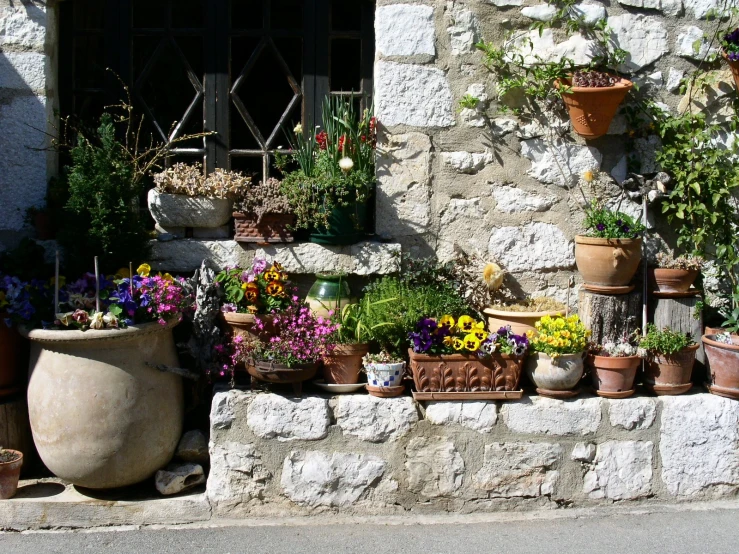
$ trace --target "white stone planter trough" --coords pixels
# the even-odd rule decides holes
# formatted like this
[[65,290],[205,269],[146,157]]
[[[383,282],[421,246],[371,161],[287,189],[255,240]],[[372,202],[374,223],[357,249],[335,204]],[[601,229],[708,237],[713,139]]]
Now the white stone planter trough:
[[181,435],[184,411],[183,390],[181,377],[154,368],[161,365],[178,367],[178,358],[172,334],[175,321],[165,326],[154,323],[119,330],[61,331],[35,330],[25,333],[31,342],[30,380],[28,390],[28,405],[33,438],[41,459],[55,475],[76,485],[94,489],[104,489],[128,486],[145,480],[170,461]]
[[231,220],[233,204],[231,200],[201,197],[190,197],[183,195],[160,193],[153,188],[148,194],[148,205],[150,213],[158,225],[163,228],[180,228],[184,227],[197,228],[216,228],[227,224]]

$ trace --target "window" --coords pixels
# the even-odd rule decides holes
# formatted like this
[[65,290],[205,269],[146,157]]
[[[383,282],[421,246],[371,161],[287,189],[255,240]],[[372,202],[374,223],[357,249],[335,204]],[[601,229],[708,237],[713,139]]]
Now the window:
[[146,117],[146,131],[162,142],[188,134],[212,130],[215,136],[177,145],[172,154],[179,160],[202,160],[209,172],[218,167],[240,170],[265,178],[269,174],[274,153],[287,148],[285,132],[300,121],[306,129],[320,119],[321,102],[326,94],[353,95],[366,107],[371,100],[374,47],[374,0],[314,0],[71,0],[61,3],[60,70],[61,103],[63,114],[85,119],[97,117],[106,105],[117,102],[122,90],[114,75],[104,69],[109,67],[128,85],[136,109]]

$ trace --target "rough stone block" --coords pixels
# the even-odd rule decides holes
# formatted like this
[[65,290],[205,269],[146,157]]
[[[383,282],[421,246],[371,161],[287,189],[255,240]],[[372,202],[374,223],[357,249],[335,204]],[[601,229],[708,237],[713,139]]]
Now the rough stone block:
[[613,500],[635,499],[651,494],[652,468],[652,457],[653,443],[638,441],[609,441],[598,445],[592,468],[584,477],[583,491],[592,498],[607,498]]
[[536,212],[542,212],[546,211],[553,206],[557,199],[552,196],[541,196],[533,194],[512,186],[506,186],[498,185],[492,187],[493,198],[496,200],[496,210],[505,213]]
[[441,215],[441,220],[442,226],[447,227],[453,223],[462,220],[473,220],[478,225],[481,220],[486,216],[480,204],[481,199],[477,197],[469,199],[451,199],[448,205]]
[[205,435],[199,430],[192,430],[183,434],[177,447],[175,455],[176,458],[185,462],[193,463],[203,465],[207,465],[209,461],[208,441]]
[[152,250],[150,264],[155,271],[168,271],[174,273],[191,273],[200,267],[204,260],[210,268],[220,270],[227,266],[249,267],[254,257],[254,252],[231,240],[207,240],[185,239],[163,242],[155,240],[151,241]]
[[339,396],[337,405],[334,411],[336,422],[344,434],[357,437],[361,440],[375,443],[379,442],[394,441],[407,434],[418,421],[418,414],[413,400],[409,397],[386,399],[377,398],[366,395],[346,395]]
[[581,177],[585,171],[595,171],[601,168],[602,154],[594,147],[578,145],[559,140],[553,142],[538,138],[521,141],[521,155],[532,162],[531,168],[527,173],[544,184],[554,184],[565,187],[575,184]]
[[442,154],[442,161],[453,169],[460,173],[473,174],[478,172],[493,161],[493,155],[489,150],[482,153],[475,153],[462,151],[460,152],[448,152]]
[[624,14],[608,17],[608,25],[612,31],[612,39],[616,46],[625,50],[629,53],[624,64],[619,67],[619,71],[628,72],[635,72],[659,59],[669,51],[667,30],[661,21],[657,18],[640,14]]
[[711,48],[711,42],[705,35],[703,30],[695,26],[684,26],[676,39],[675,48],[676,53],[680,56],[697,61],[702,61],[708,54],[718,54],[718,48]]
[[580,3],[573,5],[570,9],[571,13],[577,17],[582,19],[585,24],[589,25],[593,25],[599,21],[607,17],[606,9],[603,5],[595,3]]
[[656,415],[656,403],[654,399],[637,397],[618,400],[612,400],[608,401],[609,411],[609,417],[611,425],[615,427],[622,427],[628,430],[642,430],[650,428],[654,422]]
[[411,440],[406,449],[406,460],[405,465],[407,473],[409,490],[425,497],[430,498],[454,495],[462,485],[464,477],[465,467],[464,461],[452,442],[447,440],[434,438],[416,437]]
[[375,65],[375,108],[378,119],[387,127],[399,125],[427,128],[443,128],[453,126],[455,122],[452,92],[445,72],[435,67],[384,61],[378,61]]
[[234,411],[234,404],[240,394],[236,391],[227,391],[225,392],[219,392],[214,395],[211,406],[210,419],[211,429],[218,430],[229,429],[235,418]]
[[284,460],[281,483],[283,492],[289,499],[298,504],[311,507],[323,506],[346,507],[356,503],[367,489],[377,484],[385,471],[387,463],[378,457],[368,455],[337,453],[330,454],[313,451],[294,451]]
[[562,449],[558,444],[540,443],[509,443],[495,443],[485,446],[483,466],[473,477],[475,487],[487,491],[490,497],[537,497],[552,494],[559,475],[555,469],[562,454]]
[[245,444],[227,441],[217,445],[211,441],[210,448],[211,465],[206,487],[206,494],[211,504],[216,508],[221,507],[224,511],[262,497],[266,487],[272,476],[262,463],[261,453],[251,444]]
[[488,253],[509,271],[527,271],[547,269],[565,269],[575,266],[574,245],[555,224],[540,222],[533,222],[519,227],[504,227],[493,230],[488,245]]
[[724,6],[730,7],[732,4],[736,6],[735,2],[731,2],[726,5],[723,0],[683,0],[686,11],[692,12],[695,19],[705,19],[712,10],[720,10]]
[[385,56],[434,56],[436,52],[435,47],[435,33],[433,17],[433,7],[414,4],[395,4],[377,7],[375,15],[375,31],[377,52]]
[[0,45],[14,45],[42,51],[45,45],[47,20],[46,7],[38,4],[28,4],[22,5],[19,1],[13,6],[5,6],[0,9]]
[[547,22],[552,20],[555,16],[557,12],[557,8],[553,5],[549,4],[537,4],[537,5],[525,7],[521,10],[521,14],[531,19]]
[[3,88],[19,90],[32,91],[43,96],[46,91],[46,56],[40,53],[32,52],[4,52],[0,59],[0,83]]
[[305,440],[318,440],[327,436],[330,419],[328,400],[314,396],[310,396],[297,399],[287,398],[280,395],[270,394],[256,394],[247,409],[247,425],[259,437],[265,439],[276,439],[280,441]]
[[557,400],[544,397],[533,397],[519,402],[506,403],[501,409],[504,421],[510,430],[517,433],[556,435],[561,436],[570,435],[587,435],[596,432],[601,422],[601,398],[591,398],[568,401]]
[[279,262],[284,267],[286,272],[296,274],[309,274],[323,272],[350,272],[352,268],[348,248],[339,246],[327,246],[310,243],[296,243],[285,245],[260,247],[255,250],[255,257]]
[[579,442],[574,447],[571,453],[570,457],[572,461],[591,462],[595,458],[597,450],[595,445],[591,443],[587,443]]
[[448,12],[450,20],[450,25],[447,30],[449,34],[452,54],[457,55],[469,53],[475,51],[475,44],[479,43],[480,37],[479,24],[474,13],[459,6],[455,6]]
[[671,495],[689,496],[704,492],[729,494],[739,490],[739,402],[708,394],[691,395],[659,398],[662,409],[659,450],[662,462],[662,479]]
[[365,242],[351,246],[351,258],[353,265],[351,273],[358,275],[383,275],[395,273],[400,270],[400,266],[401,244],[386,244],[374,242]]
[[483,433],[491,432],[497,421],[497,406],[495,402],[490,401],[468,402],[439,402],[429,402],[426,409],[426,417],[433,425],[445,425],[456,424]]
[[191,489],[206,482],[206,480],[203,468],[199,464],[188,463],[184,464],[171,464],[165,469],[157,471],[155,478],[155,487],[160,494],[167,496],[177,494]]

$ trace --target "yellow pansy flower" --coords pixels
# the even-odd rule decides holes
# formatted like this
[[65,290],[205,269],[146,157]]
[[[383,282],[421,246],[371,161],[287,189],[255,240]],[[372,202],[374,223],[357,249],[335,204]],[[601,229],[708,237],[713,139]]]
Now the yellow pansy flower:
[[475,329],[472,334],[481,342],[485,340],[488,336],[488,334],[485,330],[481,329]]
[[137,274],[144,277],[148,277],[150,274],[151,270],[151,266],[146,263],[142,263],[137,269]]
[[455,324],[455,321],[453,317],[449,315],[444,315],[439,321],[438,326],[440,327],[444,327],[453,328]]
[[463,315],[458,319],[457,325],[459,328],[461,330],[468,333],[474,329],[476,323],[474,319],[467,315]]
[[477,351],[480,347],[481,341],[472,333],[465,336],[464,341],[464,347],[468,350],[472,352]]
[[458,351],[463,349],[464,347],[464,342],[460,339],[456,337],[453,340],[453,348]]

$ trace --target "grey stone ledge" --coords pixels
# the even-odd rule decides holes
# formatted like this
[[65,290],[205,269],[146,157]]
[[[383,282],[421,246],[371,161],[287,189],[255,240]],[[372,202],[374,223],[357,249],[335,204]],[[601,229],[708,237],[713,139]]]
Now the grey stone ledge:
[[163,242],[157,240],[151,241],[152,250],[151,263],[154,270],[184,273],[192,272],[199,267],[203,261],[215,269],[221,269],[226,266],[249,266],[256,256],[264,257],[270,261],[279,261],[288,273],[297,274],[309,274],[332,271],[358,275],[387,274],[398,272],[401,249],[401,244],[382,243],[367,241],[347,246],[326,246],[310,243],[295,243],[264,246],[241,243],[231,240],[215,240],[183,239]]

